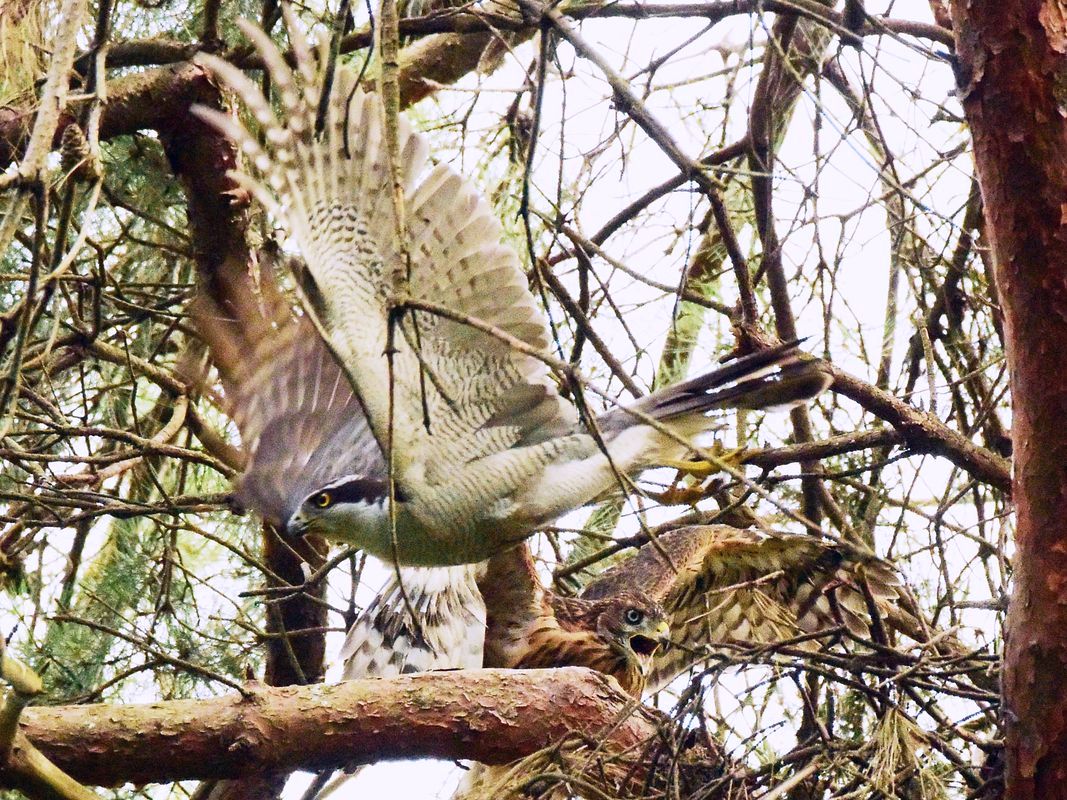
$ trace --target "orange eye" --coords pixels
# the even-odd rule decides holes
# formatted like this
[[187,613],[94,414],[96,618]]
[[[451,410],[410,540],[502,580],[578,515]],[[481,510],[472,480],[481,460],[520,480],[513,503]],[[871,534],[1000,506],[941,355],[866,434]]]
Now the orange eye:
[[332,504],[333,500],[329,492],[324,491],[315,495],[312,502],[319,508],[322,509],[328,508]]

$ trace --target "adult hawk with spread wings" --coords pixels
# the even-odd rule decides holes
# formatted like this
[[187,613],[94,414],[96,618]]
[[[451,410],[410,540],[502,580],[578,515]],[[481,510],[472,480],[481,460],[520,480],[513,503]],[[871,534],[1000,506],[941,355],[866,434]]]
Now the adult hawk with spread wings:
[[[308,317],[344,375],[326,404],[329,415],[336,412],[337,436],[308,450],[302,436],[311,420],[293,417],[278,395],[237,392],[239,402],[259,403],[260,433],[244,440],[253,460],[237,495],[279,520],[292,535],[315,532],[405,565],[438,566],[479,562],[515,544],[545,524],[611,490],[622,476],[684,457],[694,436],[715,427],[707,412],[726,407],[788,406],[815,396],[829,385],[829,375],[819,363],[802,357],[793,343],[751,355],[583,423],[574,407],[561,396],[546,367],[550,336],[515,253],[501,243],[502,230],[483,196],[448,166],[429,164],[427,142],[401,118],[399,136],[408,247],[399,247],[381,103],[358,88],[354,75],[342,68],[335,73],[320,135],[315,133],[320,96],[310,49],[290,19],[289,32],[295,71],[264,32],[247,23],[242,29],[254,41],[276,87],[281,109],[277,115],[256,84],[231,64],[205,54],[196,57],[242,98],[261,129],[256,137],[231,116],[203,107],[194,111],[238,143],[246,155],[249,172],[234,174],[291,234],[303,260],[296,276]],[[350,452],[360,422],[346,421],[337,404],[352,388],[365,414],[373,452]],[[325,367],[325,358],[307,363],[286,380],[293,391]],[[267,482],[286,483],[283,502],[264,504],[258,490]],[[392,484],[381,454],[391,454]],[[259,472],[267,466],[276,473],[265,479]]]
[[[889,594],[880,588],[892,584],[874,561],[871,567],[848,550],[805,537],[774,537],[723,526],[698,526],[664,533],[632,557],[593,581],[579,598],[560,596],[541,585],[526,545],[509,548],[484,564],[429,568],[403,566],[351,627],[342,652],[345,678],[380,677],[419,671],[478,667],[543,668],[573,665],[590,667],[615,677],[626,691],[639,697],[646,685],[659,686],[689,666],[711,644],[732,641],[765,643],[841,623],[864,634],[860,577],[868,569],[876,596]],[[294,317],[269,272],[258,276],[258,291],[250,292],[246,275],[239,286],[213,292],[219,305],[202,296],[193,312],[198,330],[207,342],[243,440],[251,445],[251,459],[240,485],[241,500],[259,509],[276,526],[284,523],[290,498],[329,481],[338,468],[347,474],[384,475],[385,464],[353,391],[333,358],[306,319]],[[679,646],[664,648],[667,635]]]

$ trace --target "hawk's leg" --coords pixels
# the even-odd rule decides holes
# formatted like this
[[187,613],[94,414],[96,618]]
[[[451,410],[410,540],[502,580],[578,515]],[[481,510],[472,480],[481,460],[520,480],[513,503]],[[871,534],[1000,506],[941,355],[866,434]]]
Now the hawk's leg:
[[[706,479],[727,468],[736,470],[743,464],[747,449],[741,448],[727,449],[717,440],[710,449],[711,459],[687,460],[665,460],[659,465],[675,469],[677,473],[673,482],[666,490],[657,493],[649,492],[647,496],[665,505],[694,505],[708,496]],[[686,477],[695,478],[694,482],[682,483]]]
[[736,470],[743,464],[748,448],[726,448],[716,440],[708,450],[711,457],[707,459],[691,460],[662,460],[659,465],[676,469],[679,473],[679,477],[687,475],[697,478],[706,478],[718,472],[731,469]]

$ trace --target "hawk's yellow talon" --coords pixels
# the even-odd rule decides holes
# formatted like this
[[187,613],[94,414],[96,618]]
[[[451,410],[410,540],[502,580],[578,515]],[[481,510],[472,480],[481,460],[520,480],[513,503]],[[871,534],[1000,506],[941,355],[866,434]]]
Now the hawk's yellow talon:
[[646,492],[646,496],[664,506],[679,506],[683,505],[694,506],[708,496],[701,485],[686,486],[680,486],[676,484],[669,487],[661,492]]
[[743,464],[747,449],[743,447],[730,449],[723,448],[720,444],[716,443],[709,450],[714,459],[688,460],[664,460],[660,465],[677,470],[681,474],[703,479],[722,471],[721,463],[736,469]]
[[713,462],[706,460],[694,460],[690,461],[680,460],[666,460],[661,463],[662,466],[674,469],[681,475],[688,475],[697,478],[706,478],[720,471],[720,468],[716,466]]

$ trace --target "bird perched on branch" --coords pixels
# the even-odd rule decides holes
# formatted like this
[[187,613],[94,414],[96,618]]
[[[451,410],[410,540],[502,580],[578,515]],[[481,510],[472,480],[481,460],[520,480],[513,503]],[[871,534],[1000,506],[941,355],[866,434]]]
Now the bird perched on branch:
[[[890,596],[892,577],[875,561],[864,561],[849,550],[804,536],[769,536],[725,526],[696,526],[663,533],[632,556],[590,583],[581,597],[564,597],[542,586],[528,548],[520,543],[482,564],[445,567],[399,567],[382,592],[352,624],[341,653],[345,678],[385,677],[410,672],[481,667],[540,668],[581,665],[610,675],[635,697],[670,680],[707,652],[709,646],[728,642],[767,643],[839,624],[864,634],[862,576],[868,575],[873,596]],[[240,485],[239,500],[258,509],[275,526],[285,522],[292,499],[331,479],[335,470],[382,479],[387,467],[350,385],[307,319],[294,317],[267,270],[253,283],[241,274],[241,286],[216,289],[194,306],[195,326],[208,345],[225,390],[225,398],[250,454]],[[677,646],[666,647],[667,634]]]
[[[289,19],[294,71],[266,33],[247,23],[242,27],[262,56],[281,102],[279,114],[239,69],[213,56],[197,57],[244,100],[261,130],[254,136],[230,115],[200,107],[195,112],[241,145],[249,170],[235,175],[291,234],[303,260],[296,275],[307,314],[343,375],[325,413],[341,413],[335,402],[352,389],[372,434],[371,452],[349,453],[357,423],[336,418],[337,436],[310,452],[301,438],[310,423],[275,395],[235,394],[267,415],[257,441],[248,441],[252,462],[237,494],[254,507],[277,514],[291,536],[313,532],[406,565],[439,566],[479,562],[523,540],[535,529],[613,489],[620,477],[685,457],[695,436],[716,426],[708,412],[728,407],[758,408],[793,405],[816,395],[829,385],[829,374],[790,343],[740,358],[723,367],[597,417],[584,417],[560,395],[548,370],[550,336],[515,253],[501,243],[501,228],[478,190],[446,165],[430,165],[426,140],[399,118],[399,163],[407,225],[399,225],[391,191],[391,165],[380,99],[359,89],[354,76],[342,67],[334,76],[321,127],[317,123],[321,87],[309,47]],[[294,393],[324,365],[327,356],[302,366],[284,382]],[[267,483],[285,484],[284,501],[267,508],[260,492]],[[265,478],[258,473],[267,465],[278,472]]]
[[[445,623],[463,607],[458,598],[477,596],[479,613],[483,614],[481,667],[536,668],[584,666],[615,677],[624,690],[636,697],[664,685],[720,645],[776,644],[802,635],[842,629],[861,639],[870,639],[871,612],[884,613],[888,602],[897,596],[898,581],[890,565],[850,547],[795,535],[774,535],[722,525],[694,525],[663,532],[629,558],[591,581],[578,597],[564,597],[542,586],[528,548],[522,545],[497,554],[483,566],[401,571],[351,628],[342,652],[346,678],[472,665],[470,640],[446,631]],[[414,608],[421,612],[422,634],[418,636],[397,584],[403,577],[412,580],[406,588]],[[462,630],[466,637],[480,630],[471,623]]]
[[[888,600],[896,596],[897,579],[889,565],[845,546],[821,542],[809,536],[767,535],[723,525],[694,525],[661,533],[632,556],[588,583],[579,598],[563,598],[545,589],[537,578],[528,547],[513,548],[494,557],[479,581],[487,612],[484,660],[485,667],[586,666],[613,676],[635,698],[661,687],[724,645],[771,645],[803,635],[843,628],[866,639],[873,614],[883,614]],[[526,797],[530,770],[472,765],[452,799]],[[658,630],[669,630],[669,645],[631,633],[627,645],[602,622],[615,609],[648,609],[646,618]]]
[[[400,598],[396,578],[350,629],[343,652],[346,678],[368,677],[397,664],[437,664],[437,669],[470,664],[471,640],[454,639],[445,622],[455,610],[454,599],[464,592],[483,596],[485,618],[482,666],[502,668],[547,668],[582,665],[614,677],[625,691],[636,698],[659,688],[726,645],[772,645],[804,635],[844,629],[864,640],[870,636],[871,614],[884,614],[899,582],[889,565],[847,546],[823,542],[808,536],[769,535],[723,525],[696,525],[663,532],[632,556],[591,581],[578,598],[561,596],[543,587],[527,545],[511,548],[493,557],[483,568],[459,567],[437,569],[437,579],[429,593],[417,570],[403,570],[415,583],[407,589],[420,609],[432,609],[421,637],[414,636],[410,612]],[[523,797],[512,769],[472,765],[454,798]],[[473,592],[467,582],[476,576],[478,586]],[[430,642],[444,650],[430,651]],[[799,646],[814,647],[816,639]]]
[[[440,568],[402,568],[349,629],[340,657],[344,662],[343,678],[379,677],[437,669],[490,667],[524,669],[583,666],[614,676],[626,691],[639,696],[656,654],[669,645],[670,621],[666,610],[638,586],[593,600],[565,597],[542,588],[527,547],[521,544],[493,558],[487,564]],[[402,594],[407,594],[410,604],[405,603]]]

